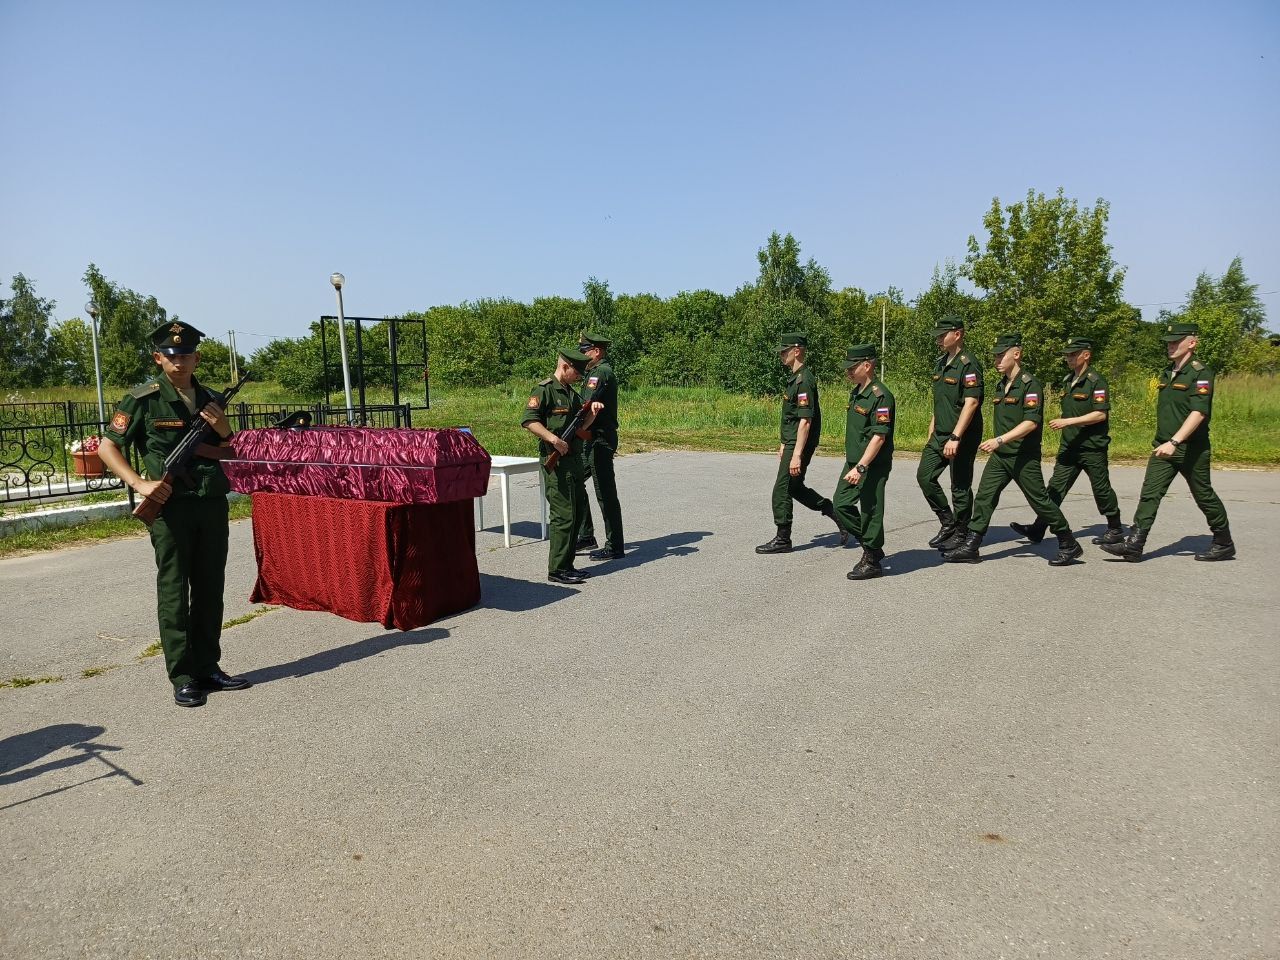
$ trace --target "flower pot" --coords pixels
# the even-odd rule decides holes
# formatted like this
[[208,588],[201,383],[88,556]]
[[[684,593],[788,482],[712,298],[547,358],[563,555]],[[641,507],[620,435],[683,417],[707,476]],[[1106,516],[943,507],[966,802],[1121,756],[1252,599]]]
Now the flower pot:
[[99,478],[104,476],[106,472],[100,456],[95,452],[88,453],[71,453],[72,458],[75,462],[75,469],[78,476],[89,478]]

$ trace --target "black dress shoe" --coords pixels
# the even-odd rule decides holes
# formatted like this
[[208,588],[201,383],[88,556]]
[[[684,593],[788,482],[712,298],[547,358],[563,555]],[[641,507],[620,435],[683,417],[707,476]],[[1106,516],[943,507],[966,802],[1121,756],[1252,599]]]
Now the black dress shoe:
[[620,550],[614,550],[607,548],[602,548],[591,552],[588,556],[589,560],[600,561],[615,559],[622,559],[624,556],[624,551]]
[[584,550],[596,548],[598,545],[598,540],[593,536],[588,537],[582,537],[577,540],[575,544],[575,552],[580,552]]
[[174,700],[177,705],[184,707],[198,707],[206,704],[207,698],[205,690],[198,684],[193,682],[176,689],[174,693]]
[[565,571],[555,571],[548,574],[547,579],[552,582],[570,585],[580,585],[584,583],[587,578],[580,571],[570,570]]
[[230,676],[220,669],[216,669],[213,673],[198,682],[199,686],[206,691],[240,690],[252,686],[252,682],[245,677],[237,676]]

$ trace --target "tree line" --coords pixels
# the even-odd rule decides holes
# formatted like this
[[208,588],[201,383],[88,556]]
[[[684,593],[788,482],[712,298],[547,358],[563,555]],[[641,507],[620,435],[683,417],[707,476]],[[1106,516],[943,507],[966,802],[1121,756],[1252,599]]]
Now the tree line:
[[[547,376],[555,350],[587,328],[603,331],[614,340],[612,358],[621,380],[632,385],[708,385],[753,394],[776,393],[784,376],[774,351],[779,333],[796,329],[808,334],[811,361],[821,379],[836,379],[846,345],[885,340],[884,364],[895,377],[922,377],[930,371],[937,352],[929,332],[939,318],[953,312],[968,321],[970,349],[984,352],[1001,332],[1021,331],[1029,366],[1047,376],[1056,371],[1061,344],[1074,335],[1094,339],[1099,366],[1114,377],[1131,370],[1155,372],[1164,366],[1163,326],[1172,320],[1193,321],[1202,327],[1200,358],[1220,372],[1274,372],[1280,362],[1280,339],[1264,331],[1265,309],[1237,256],[1219,277],[1201,273],[1182,306],[1149,323],[1123,297],[1124,269],[1116,264],[1105,235],[1110,207],[1104,199],[1085,207],[1059,190],[1050,196],[1030,190],[1024,199],[1005,205],[996,197],[982,219],[984,237],[969,236],[965,258],[937,266],[926,290],[910,302],[895,288],[873,293],[856,287],[833,288],[829,272],[811,258],[802,261],[800,243],[790,234],[773,233],[757,253],[757,276],[729,295],[709,290],[686,291],[664,299],[650,294],[613,294],[605,280],[588,278],[581,298],[482,299],[405,314],[425,328],[405,323],[398,328],[400,361],[427,364],[434,386],[482,385]],[[0,301],[0,387],[92,383],[88,324],[81,318],[51,323],[52,303],[37,296],[32,283],[20,273],[12,281],[13,298]],[[104,379],[117,386],[138,382],[152,371],[146,334],[168,315],[155,300],[109,282],[92,263],[83,278],[99,308]],[[320,325],[316,321],[304,338],[275,340],[254,353],[249,364],[258,379],[274,380],[303,397],[341,388],[335,329],[329,328],[329,369],[322,362]],[[367,386],[387,385],[390,377],[388,324],[382,322],[363,328]],[[229,377],[227,347],[208,339],[202,346],[204,374],[211,381]],[[411,392],[421,368],[404,373],[401,387]]]

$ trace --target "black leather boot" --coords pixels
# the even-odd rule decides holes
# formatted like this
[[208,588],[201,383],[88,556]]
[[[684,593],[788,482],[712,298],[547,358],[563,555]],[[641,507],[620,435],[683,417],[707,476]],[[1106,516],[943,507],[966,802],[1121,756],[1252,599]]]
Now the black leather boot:
[[833,521],[837,528],[840,540],[840,546],[847,545],[851,532],[844,527],[834,509],[833,503],[827,501],[821,509],[822,515]]
[[943,553],[943,562],[954,563],[977,563],[981,561],[979,551],[983,538],[983,534],[967,532],[958,546]]
[[1115,515],[1106,517],[1108,524],[1108,531],[1099,537],[1094,538],[1093,542],[1098,545],[1117,544],[1123,541],[1125,536],[1121,523],[1119,515]]
[[873,550],[869,548],[864,548],[863,556],[858,563],[846,576],[851,580],[866,580],[883,576],[883,570],[879,562],[884,556],[884,552],[880,550]]
[[1213,531],[1213,541],[1207,550],[1195,556],[1196,561],[1218,561],[1234,559],[1236,552],[1228,526],[1221,529]]
[[792,548],[791,536],[791,524],[777,525],[777,533],[773,539],[755,548],[756,554],[770,554],[791,552]]
[[1016,522],[1010,523],[1010,528],[1033,544],[1037,544],[1042,541],[1047,530],[1047,522],[1038,517],[1032,524],[1025,524]]
[[967,527],[956,524],[950,536],[938,545],[938,549],[944,553],[950,551],[954,550],[962,545],[969,534]]
[[1130,533],[1120,543],[1112,544],[1103,544],[1102,549],[1107,553],[1130,562],[1137,562],[1141,560],[1147,537],[1148,531],[1139,529],[1135,526],[1130,528]]
[[1059,548],[1057,555],[1048,561],[1049,565],[1054,567],[1070,565],[1076,562],[1083,555],[1083,549],[1071,532],[1057,535]]
[[957,529],[957,519],[949,508],[945,510],[935,510],[941,526],[939,532],[927,542],[930,547],[939,548],[943,542],[952,537]]

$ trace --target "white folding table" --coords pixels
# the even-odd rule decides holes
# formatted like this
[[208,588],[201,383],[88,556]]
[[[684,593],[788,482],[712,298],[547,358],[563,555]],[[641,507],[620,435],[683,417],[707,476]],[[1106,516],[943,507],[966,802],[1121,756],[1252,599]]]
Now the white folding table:
[[[497,475],[499,479],[503,518],[504,546],[509,548],[511,543],[510,498],[510,476],[514,474],[537,472],[539,479],[539,499],[540,505],[541,539],[546,539],[548,518],[545,482],[545,475],[539,458],[529,457],[491,456],[491,475]],[[484,528],[484,497],[477,498],[480,530]]]

